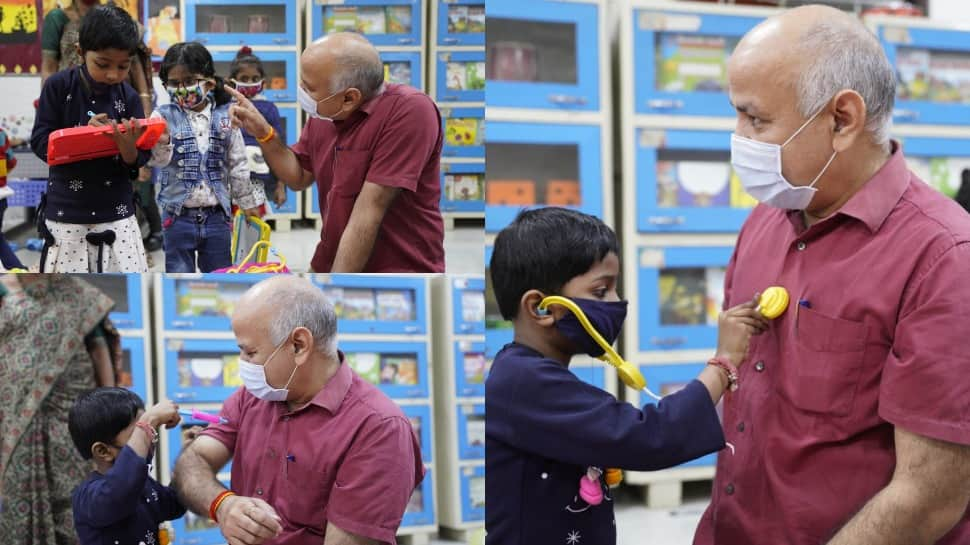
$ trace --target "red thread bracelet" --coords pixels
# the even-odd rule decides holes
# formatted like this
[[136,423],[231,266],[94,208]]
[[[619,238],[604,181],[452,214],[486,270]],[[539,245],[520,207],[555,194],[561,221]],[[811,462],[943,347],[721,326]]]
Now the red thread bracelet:
[[736,391],[739,386],[739,375],[737,367],[725,356],[717,356],[708,361],[708,364],[721,369],[727,373],[728,381],[728,390],[732,392]]
[[136,422],[136,426],[144,431],[149,437],[151,443],[157,443],[158,439],[158,432],[146,422],[140,421]]
[[236,494],[230,490],[226,490],[219,494],[215,499],[210,505],[209,512],[210,517],[213,521],[218,522],[216,515],[218,509],[225,500],[227,498]]

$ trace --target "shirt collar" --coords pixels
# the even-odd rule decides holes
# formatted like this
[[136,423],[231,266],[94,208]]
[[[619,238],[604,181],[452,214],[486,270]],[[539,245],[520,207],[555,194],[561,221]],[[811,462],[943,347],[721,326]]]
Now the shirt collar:
[[344,354],[338,350],[338,356],[340,364],[337,371],[326,384],[313,398],[309,403],[327,409],[331,414],[336,414],[348,392],[352,383],[353,375],[349,365],[345,361]]
[[368,116],[372,114],[377,104],[383,96],[383,95],[386,90],[386,85],[382,85],[381,89],[370,99],[365,102],[358,110],[362,112],[368,115]]
[[[849,199],[836,214],[853,218],[865,224],[872,234],[877,232],[893,210],[908,186],[910,179],[910,174],[900,144],[896,141],[891,142],[892,151],[889,159],[858,192]],[[788,218],[796,228],[796,231],[803,228],[802,210],[787,211]]]
[[909,185],[910,175],[900,144],[895,141],[891,141],[892,151],[890,158],[876,173],[840,210],[841,214],[854,218],[866,224],[870,231],[874,233],[878,231],[898,202]]

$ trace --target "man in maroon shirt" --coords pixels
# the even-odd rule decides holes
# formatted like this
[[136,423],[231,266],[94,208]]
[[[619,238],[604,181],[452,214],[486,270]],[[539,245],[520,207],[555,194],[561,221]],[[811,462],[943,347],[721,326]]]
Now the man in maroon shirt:
[[[392,544],[411,495],[424,476],[419,443],[403,411],[374,386],[357,377],[336,347],[336,315],[322,292],[303,278],[280,276],[256,284],[240,299],[232,318],[232,327],[240,348],[240,375],[245,385],[226,400],[220,414],[226,422],[208,427],[177,459],[173,483],[184,505],[204,517],[213,512],[222,532],[230,545],[357,545]],[[226,490],[215,475],[232,458],[231,494],[220,501]]]
[[723,422],[726,438],[737,450],[719,455],[712,501],[698,528],[694,545],[917,545],[970,543],[970,516],[966,513],[970,490],[970,306],[970,216],[908,171],[900,144],[887,139],[895,92],[895,74],[876,39],[855,18],[831,8],[812,6],[790,10],[763,23],[744,37],[729,60],[729,95],[738,114],[731,161],[747,190],[762,201],[743,227],[726,277],[725,308],[738,304],[766,286],[783,285],[791,294],[791,305],[764,335],[752,338],[747,364],[741,368],[740,389],[726,397]]
[[321,239],[310,265],[315,272],[444,273],[443,224],[440,212],[440,158],[443,138],[439,111],[430,97],[409,86],[384,83],[384,69],[377,50],[359,34],[334,33],[310,45],[301,56],[300,104],[310,117],[298,143],[290,149],[246,98],[229,88],[238,102],[231,110],[232,120],[259,140],[265,158],[277,177],[296,192],[309,187],[316,179],[323,222]]

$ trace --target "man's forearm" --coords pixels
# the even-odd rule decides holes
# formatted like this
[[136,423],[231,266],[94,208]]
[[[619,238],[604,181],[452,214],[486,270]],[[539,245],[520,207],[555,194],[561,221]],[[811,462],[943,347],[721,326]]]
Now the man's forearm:
[[934,508],[932,503],[917,490],[909,490],[907,486],[895,483],[891,483],[867,503],[835,536],[827,545],[853,545],[868,544],[891,545],[932,545],[949,531],[959,519],[959,512],[954,520],[953,514]]
[[218,495],[227,489],[216,479],[216,473],[203,458],[188,447],[179,457],[177,461],[172,482],[172,486],[176,491],[182,504],[195,513],[201,515],[208,515],[208,510],[211,503]]
[[[277,135],[269,141],[260,144],[264,158],[274,175],[290,189],[296,191],[301,191],[310,185],[304,184],[303,177],[304,171],[295,154],[289,147],[284,144],[283,135]],[[266,135],[255,135],[261,137]]]
[[336,273],[358,273],[363,271],[371,255],[379,231],[381,218],[372,218],[370,214],[357,214],[355,210],[342,234],[331,272]]

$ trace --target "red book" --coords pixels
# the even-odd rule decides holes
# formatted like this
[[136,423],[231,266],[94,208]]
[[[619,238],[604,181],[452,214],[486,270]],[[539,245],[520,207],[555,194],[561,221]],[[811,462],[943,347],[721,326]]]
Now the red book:
[[[85,126],[56,130],[49,135],[48,150],[48,165],[52,166],[71,163],[79,161],[112,156],[121,153],[110,135],[113,131],[111,126],[94,127],[90,126]],[[154,118],[137,120],[146,130],[136,143],[137,149],[148,150],[154,146],[165,131],[166,125],[165,119]],[[124,132],[124,127],[119,124],[119,129]]]

